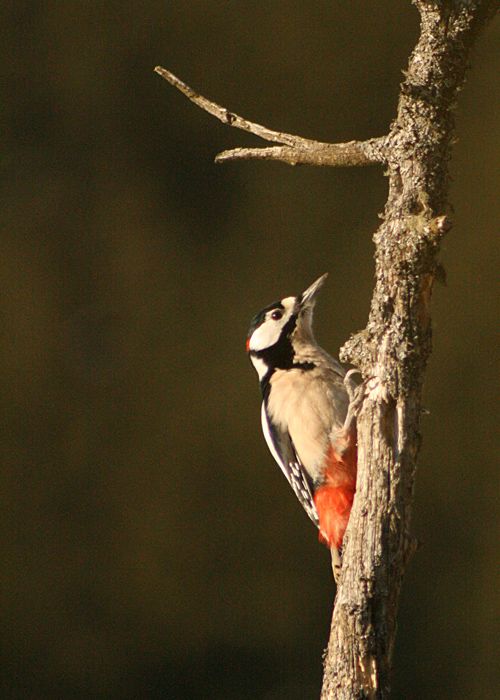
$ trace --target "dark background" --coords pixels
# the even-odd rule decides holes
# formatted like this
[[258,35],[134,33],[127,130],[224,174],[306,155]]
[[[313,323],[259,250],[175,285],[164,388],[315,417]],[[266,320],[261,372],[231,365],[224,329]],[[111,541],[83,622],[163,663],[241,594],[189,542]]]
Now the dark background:
[[[202,113],[152,72],[162,63],[200,91],[250,119],[313,138],[338,141],[384,134],[394,113],[401,74],[418,33],[417,12],[408,2],[153,2],[52,2],[2,2],[1,10],[3,74],[1,176],[3,233],[0,240],[2,413],[3,517],[2,698],[54,698],[293,699],[318,697],[333,596],[329,559],[267,450],[260,431],[258,385],[243,349],[249,317],[274,299],[299,292],[322,272],[331,272],[317,311],[317,337],[332,352],[366,322],[373,279],[373,235],[388,189],[380,168],[343,170],[303,168],[257,162],[213,165],[218,150],[258,142]],[[435,345],[426,381],[424,436],[416,493],[414,531],[424,544],[412,562],[405,581],[395,662],[395,699],[496,698],[495,657],[498,486],[495,435],[495,243],[498,214],[498,23],[481,37],[457,114],[458,138],[451,169],[455,226],[442,245],[449,285],[436,289],[434,304]]]

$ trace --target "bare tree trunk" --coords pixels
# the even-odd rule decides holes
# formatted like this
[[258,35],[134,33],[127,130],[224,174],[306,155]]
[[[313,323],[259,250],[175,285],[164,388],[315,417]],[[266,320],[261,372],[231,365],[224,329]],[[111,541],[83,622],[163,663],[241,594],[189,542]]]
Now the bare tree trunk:
[[389,180],[389,194],[382,225],[375,235],[376,281],[367,329],[346,342],[340,357],[355,364],[369,380],[358,421],[358,475],[356,496],[347,532],[341,584],[335,601],[330,640],[325,661],[322,700],[347,700],[388,697],[399,595],[406,563],[416,543],[409,533],[416,463],[420,442],[421,391],[425,367],[431,348],[430,300],[434,280],[439,271],[436,260],[440,239],[449,226],[444,216],[439,216],[446,208],[448,165],[454,125],[452,112],[457,94],[463,83],[471,46],[478,29],[493,9],[494,2],[430,2],[416,1],[421,17],[421,35],[411,57],[401,89],[397,116],[391,127],[386,146]]
[[364,398],[357,419],[358,445],[358,475],[356,495],[346,535],[341,579],[335,602],[330,638],[325,660],[322,700],[388,699],[399,596],[406,564],[416,545],[409,532],[416,462],[420,441],[421,388],[431,346],[430,302],[433,284],[440,271],[436,258],[442,236],[450,226],[444,214],[447,203],[448,165],[454,127],[452,110],[464,79],[472,45],[479,30],[498,8],[498,0],[415,0],[421,18],[421,32],[401,88],[397,115],[387,136],[341,144],[324,143],[272,130],[249,121],[203,97],[162,67],[155,70],[197,105],[230,126],[237,127],[280,145],[264,148],[237,148],[218,155],[217,162],[252,158],[326,166],[361,166],[384,162],[389,175],[389,193],[382,224],[375,235],[376,281],[367,328],[350,339],[341,350],[341,359],[359,367],[366,381]]

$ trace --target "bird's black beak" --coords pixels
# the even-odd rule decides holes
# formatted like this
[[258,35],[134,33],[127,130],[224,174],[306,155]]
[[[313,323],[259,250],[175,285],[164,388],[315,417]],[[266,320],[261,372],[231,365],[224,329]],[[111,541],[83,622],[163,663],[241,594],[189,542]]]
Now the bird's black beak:
[[317,293],[323,285],[329,273],[325,273],[320,277],[312,284],[301,294],[299,303],[301,309],[314,306],[315,301]]

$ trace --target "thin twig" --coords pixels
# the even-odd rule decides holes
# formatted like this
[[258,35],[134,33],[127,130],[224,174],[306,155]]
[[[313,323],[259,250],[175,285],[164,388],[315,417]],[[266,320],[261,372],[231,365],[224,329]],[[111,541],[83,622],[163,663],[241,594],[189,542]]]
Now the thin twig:
[[281,161],[292,165],[301,164],[338,166],[363,166],[385,162],[384,150],[385,136],[364,141],[354,141],[336,144],[322,142],[283,132],[279,132],[248,120],[242,117],[199,94],[167,69],[157,66],[154,71],[185,95],[193,103],[225,124],[253,134],[265,140],[281,144],[282,146],[271,148],[238,148],[222,152],[216,156],[215,161],[219,163],[231,160],[252,159]]

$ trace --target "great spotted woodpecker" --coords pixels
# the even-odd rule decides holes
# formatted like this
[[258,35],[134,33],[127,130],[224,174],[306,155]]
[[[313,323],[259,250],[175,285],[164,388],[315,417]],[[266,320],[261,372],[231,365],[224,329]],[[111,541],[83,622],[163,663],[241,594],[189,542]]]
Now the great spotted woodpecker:
[[251,322],[246,345],[250,359],[258,374],[263,398],[261,414],[262,426],[267,445],[309,517],[319,529],[319,539],[331,549],[334,576],[337,581],[341,565],[341,548],[353,501],[356,485],[357,456],[355,423],[350,406],[352,395],[349,373],[316,343],[312,329],[312,319],[317,293],[326,279],[326,273],[298,296],[287,297],[268,306],[258,313]]

